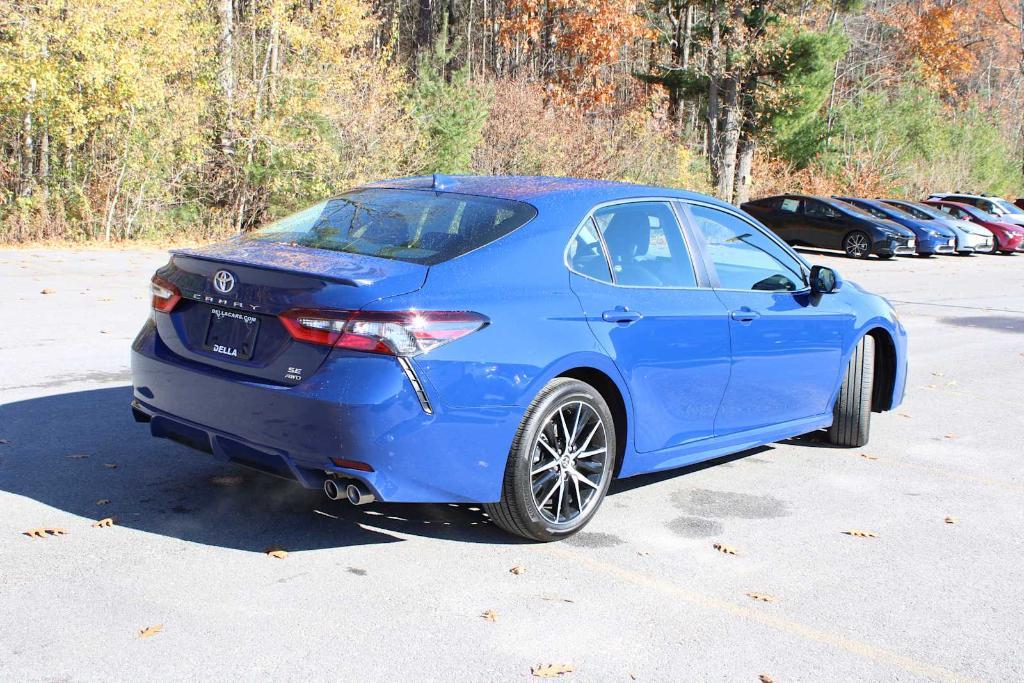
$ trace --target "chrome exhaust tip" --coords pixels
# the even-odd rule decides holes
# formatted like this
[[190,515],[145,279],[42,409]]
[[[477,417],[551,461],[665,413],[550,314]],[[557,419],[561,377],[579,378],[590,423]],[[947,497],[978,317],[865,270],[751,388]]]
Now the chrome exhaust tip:
[[334,479],[326,479],[323,486],[325,495],[332,500],[341,500],[345,495]]
[[345,489],[345,495],[350,503],[357,506],[374,502],[375,497],[364,484],[356,482],[348,484]]

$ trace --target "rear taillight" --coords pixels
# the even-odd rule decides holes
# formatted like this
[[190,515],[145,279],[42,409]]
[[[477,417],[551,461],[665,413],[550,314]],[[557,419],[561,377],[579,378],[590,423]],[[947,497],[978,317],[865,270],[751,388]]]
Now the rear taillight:
[[152,303],[152,309],[167,313],[171,312],[181,298],[180,291],[174,284],[159,276],[154,275],[151,281]]
[[281,314],[280,319],[292,336],[297,340],[367,352],[401,356],[414,356],[465,336],[486,326],[489,319],[477,313],[456,311],[409,311],[387,312],[320,311],[301,309]]

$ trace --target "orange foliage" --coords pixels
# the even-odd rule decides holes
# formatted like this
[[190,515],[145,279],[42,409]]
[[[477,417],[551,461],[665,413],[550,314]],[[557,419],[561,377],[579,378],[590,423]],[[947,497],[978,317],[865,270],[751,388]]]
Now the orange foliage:
[[[614,86],[606,74],[609,68],[618,62],[623,49],[647,33],[643,19],[635,13],[635,3],[628,0],[509,0],[507,14],[501,25],[500,39],[508,47],[520,39],[540,50],[543,59],[552,61],[554,69],[541,69],[547,75],[549,91],[556,101],[589,107],[611,104],[614,98]],[[546,54],[542,42],[547,43],[550,54]]]
[[955,90],[957,80],[969,75],[976,64],[976,56],[964,45],[969,42],[966,35],[969,17],[966,8],[956,5],[936,5],[926,0],[917,12],[907,5],[894,7],[884,21],[901,32],[898,54],[906,63],[919,62],[924,79],[938,91],[950,96]]
[[901,196],[894,184],[879,173],[876,164],[869,158],[864,158],[856,154],[842,156],[839,168],[826,169],[814,163],[805,168],[797,170],[790,164],[777,158],[771,157],[763,152],[758,152],[755,158],[754,185],[752,189],[753,198],[794,192],[820,196],[843,195],[853,195],[866,197]]

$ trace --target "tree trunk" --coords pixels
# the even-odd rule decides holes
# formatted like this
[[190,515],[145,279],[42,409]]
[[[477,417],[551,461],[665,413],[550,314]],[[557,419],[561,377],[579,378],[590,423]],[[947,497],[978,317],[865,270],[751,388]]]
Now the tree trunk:
[[34,184],[35,164],[35,156],[33,132],[33,110],[37,85],[35,77],[29,80],[29,87],[26,99],[26,110],[22,122],[21,156],[22,166],[20,170],[21,174],[21,186],[19,190],[19,196],[30,196]]
[[708,159],[713,183],[717,186],[720,182],[721,174],[718,127],[720,114],[719,107],[719,93],[721,35],[719,2],[715,2],[712,7],[710,17],[711,42],[708,52],[708,64],[707,68],[709,76],[708,99],[706,110],[706,130],[705,153]]
[[739,143],[735,190],[735,204],[738,206],[745,202],[749,201],[752,181],[752,164],[756,144],[754,140],[746,136],[742,136]]
[[717,186],[717,196],[724,201],[731,201],[733,197],[736,174],[737,155],[740,132],[740,114],[738,86],[736,76],[728,75],[725,79],[721,137],[721,143],[718,150],[720,157],[718,167],[720,171]]
[[429,51],[432,46],[433,32],[433,5],[432,0],[418,0],[418,11],[416,19],[415,32],[415,46],[418,58],[425,51]]
[[233,128],[235,81],[233,58],[234,34],[234,11],[233,0],[216,0],[219,30],[218,45],[218,69],[217,78],[220,91],[222,109],[219,135],[221,151],[226,155],[232,154],[234,141]]

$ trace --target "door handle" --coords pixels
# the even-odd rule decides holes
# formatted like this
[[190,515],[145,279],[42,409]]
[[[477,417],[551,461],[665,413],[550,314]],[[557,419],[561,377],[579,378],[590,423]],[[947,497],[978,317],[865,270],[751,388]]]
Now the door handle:
[[742,309],[735,310],[730,313],[730,317],[734,320],[743,323],[749,323],[759,318],[760,317],[760,313],[746,307],[740,308]]
[[639,312],[630,310],[626,307],[622,306],[617,306],[614,310],[604,311],[602,314],[602,319],[607,322],[622,323],[628,324],[638,321],[644,316]]

